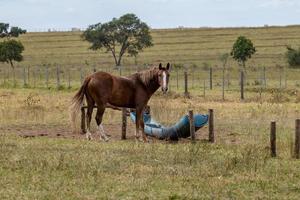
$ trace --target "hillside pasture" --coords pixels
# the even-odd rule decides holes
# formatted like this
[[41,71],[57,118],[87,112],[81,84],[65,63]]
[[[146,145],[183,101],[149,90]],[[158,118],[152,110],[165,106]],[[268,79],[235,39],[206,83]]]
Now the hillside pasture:
[[[238,36],[243,35],[251,39],[257,48],[257,52],[253,58],[249,61],[248,65],[257,67],[264,66],[268,67],[279,65],[286,65],[286,61],[284,57],[286,50],[286,45],[297,46],[300,44],[300,35],[299,37],[300,26],[288,26],[286,27],[269,27],[247,28],[195,28],[173,29],[154,29],[150,31],[153,37],[154,46],[145,50],[144,52],[140,53],[136,61],[131,57],[125,56],[123,62],[124,66],[132,65],[136,63],[140,65],[157,63],[161,61],[167,61],[172,63],[193,64],[200,66],[207,62],[210,66],[220,65],[219,56],[224,53],[229,53],[235,40]],[[102,67],[113,66],[113,60],[111,55],[102,51],[95,52],[88,49],[89,44],[81,39],[82,32],[32,32],[21,36],[20,39],[26,48],[24,54],[25,60],[18,66],[40,66],[49,64],[52,65],[59,65],[63,67],[85,67],[87,62],[91,66]],[[237,66],[234,61],[230,59],[229,66]]]

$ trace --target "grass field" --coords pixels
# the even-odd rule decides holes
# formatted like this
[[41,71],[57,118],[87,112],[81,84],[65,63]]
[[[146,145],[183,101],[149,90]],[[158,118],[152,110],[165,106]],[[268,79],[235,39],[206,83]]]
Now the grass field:
[[[170,91],[167,96],[158,92],[151,98],[150,103],[152,116],[158,121],[167,126],[175,123],[192,108],[195,113],[207,113],[208,109],[214,109],[215,121],[216,144],[207,143],[207,126],[197,131],[197,142],[193,146],[188,139],[183,139],[176,143],[151,139],[149,145],[133,141],[134,125],[128,121],[128,140],[120,141],[121,125],[121,112],[107,109],[103,121],[104,127],[111,136],[110,143],[99,142],[96,134],[94,141],[86,141],[83,135],[73,133],[70,128],[68,109],[71,98],[80,85],[85,75],[91,73],[94,68],[119,75],[119,71],[112,69],[113,61],[109,53],[88,51],[88,44],[80,39],[80,32],[27,33],[20,38],[26,49],[24,53],[25,61],[17,65],[17,82],[14,88],[11,70],[8,65],[0,63],[0,199],[237,199],[300,199],[300,175],[299,161],[292,158],[295,124],[295,119],[300,118],[300,70],[277,67],[286,65],[284,57],[285,45],[297,46],[300,42],[300,26],[279,27],[208,29],[210,28],[151,30],[155,45],[141,53],[137,61],[139,67],[159,62],[177,64],[185,64],[189,67],[188,74],[188,86],[191,98],[184,98],[183,70],[171,72]],[[219,55],[229,51],[238,35],[245,35],[253,41],[257,48],[257,53],[248,64],[245,83],[245,101],[239,101],[239,74],[235,63],[230,59],[225,74],[225,100],[222,99],[222,70],[220,66]],[[270,124],[274,119],[277,123],[277,158],[270,158],[269,140]],[[121,74],[126,75],[137,71],[136,66],[131,68],[135,60],[125,56],[123,64],[128,67]],[[206,63],[213,67],[213,89],[209,91],[209,72]],[[266,67],[266,85],[262,80],[263,70],[262,66]],[[96,132],[95,122],[92,121],[92,132]]]
[[[207,143],[207,128],[202,128],[197,134],[198,142],[193,146],[187,139],[174,144],[163,141],[154,140],[149,144],[137,143],[132,139],[133,132],[128,132],[129,139],[125,141],[119,141],[121,129],[121,114],[117,111],[108,110],[104,117],[104,127],[112,136],[112,140],[106,144],[97,140],[85,142],[84,137],[74,139],[67,135],[71,134],[68,120],[68,107],[71,96],[75,93],[65,90],[60,91],[39,89],[0,89],[0,177],[0,199],[213,199],[298,199],[300,194],[299,181],[299,161],[291,158],[291,152],[293,147],[294,125],[295,119],[300,117],[300,105],[294,101],[288,101],[279,103],[267,101],[260,102],[252,101],[242,103],[234,100],[222,102],[212,96],[209,100],[195,95],[192,99],[186,99],[179,95],[170,94],[166,96],[156,94],[149,103],[154,118],[166,125],[174,123],[189,109],[193,109],[195,113],[206,113],[209,108],[213,108],[215,112],[216,145]],[[275,120],[277,124],[277,137],[278,157],[274,159],[269,157],[269,128],[271,120]],[[96,131],[94,121],[92,131]],[[56,133],[63,133],[59,137]],[[269,98],[273,95],[268,93]]]
[[23,139],[11,136],[0,136],[0,143],[1,150],[0,157],[1,166],[0,170],[1,182],[0,195],[1,199],[298,199],[300,191],[299,184],[299,161],[283,157],[272,159],[268,156],[266,146],[257,144],[217,144],[213,145],[199,142],[195,145],[187,144],[137,144],[132,141],[107,143],[54,139],[37,138],[33,139]]
[[[170,29],[152,30],[151,33],[153,37],[154,46],[147,49],[138,56],[137,63],[140,65],[161,62],[166,62],[188,64],[195,64],[202,67],[204,62],[212,66],[220,65],[219,57],[221,54],[230,52],[233,44],[237,37],[241,35],[245,35],[251,39],[257,48],[257,52],[253,58],[248,63],[249,66],[265,66],[267,67],[279,65],[286,65],[284,54],[286,51],[286,45],[291,45],[297,48],[300,44],[300,35],[299,37],[300,26],[290,26],[286,27],[272,27],[250,28],[212,28]],[[95,52],[88,49],[89,44],[80,38],[81,32],[36,32],[34,33],[28,33],[19,37],[25,47],[24,55],[25,59],[19,66],[25,66],[59,65],[63,67],[71,66],[76,67],[80,66],[85,67],[87,62],[91,67],[110,66],[114,65],[111,55],[103,52]],[[125,56],[123,62],[124,67],[135,63],[134,59]],[[237,65],[233,60],[229,60],[229,66]]]

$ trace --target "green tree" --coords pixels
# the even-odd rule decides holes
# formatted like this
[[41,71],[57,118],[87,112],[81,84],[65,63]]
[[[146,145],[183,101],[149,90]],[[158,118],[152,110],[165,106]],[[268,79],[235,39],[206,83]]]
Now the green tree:
[[299,50],[295,49],[294,49],[289,46],[287,46],[287,51],[285,55],[287,59],[287,61],[290,67],[299,68],[300,66],[300,47],[297,49]]
[[7,23],[0,23],[0,38],[9,37],[17,37],[21,34],[25,34],[26,32],[27,31],[18,27],[11,27],[9,31],[9,24]]
[[24,47],[20,41],[17,41],[13,39],[12,39],[1,42],[0,43],[0,62],[5,62],[10,64],[13,70],[13,75],[14,83],[15,85],[15,68],[13,62],[14,61],[19,62],[23,60],[22,52],[24,51]]
[[6,37],[8,34],[8,32],[9,24],[5,23],[0,23],[0,38]]
[[131,56],[136,57],[140,51],[144,49],[153,45],[152,40],[150,33],[150,29],[147,24],[141,21],[136,15],[132,14],[126,14],[118,18],[114,18],[110,21],[106,23],[99,23],[91,26],[82,34],[82,38],[87,41],[91,43],[90,49],[94,50],[103,49],[107,52],[111,52],[117,67],[121,65],[122,56],[127,53]]
[[23,60],[22,52],[24,51],[24,47],[21,42],[11,38],[13,37],[17,37],[21,34],[27,33],[26,32],[26,30],[24,30],[18,27],[11,27],[9,30],[9,24],[5,23],[0,23],[0,38],[4,38],[4,39],[0,44],[0,62],[5,62],[10,64],[13,70],[13,74],[14,84],[14,86],[16,82],[15,79],[15,72],[14,61],[19,62]]
[[256,51],[256,50],[251,40],[243,36],[239,36],[234,44],[231,52],[231,56],[240,64],[242,65],[245,70],[245,64],[247,60],[251,58],[251,57]]

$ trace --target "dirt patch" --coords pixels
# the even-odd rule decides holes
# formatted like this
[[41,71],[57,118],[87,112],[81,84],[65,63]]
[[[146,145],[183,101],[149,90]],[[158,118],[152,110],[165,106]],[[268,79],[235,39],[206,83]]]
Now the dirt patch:
[[[57,126],[52,127],[40,126],[19,126],[17,127],[4,127],[0,128],[0,132],[5,133],[14,133],[24,138],[44,137],[53,138],[58,138],[79,139],[84,140],[86,139],[84,134],[76,133],[72,132],[72,131],[69,127]],[[117,124],[104,124],[104,128],[106,132],[110,137],[110,141],[114,141],[121,140],[121,125]],[[134,140],[135,125],[132,123],[127,124],[127,140]],[[196,140],[207,140],[207,127],[205,127],[196,132]],[[96,132],[96,130],[92,130],[94,140],[99,140],[99,136]],[[183,139],[182,137],[179,142],[190,142],[190,138]],[[163,140],[159,140],[152,137],[147,137],[151,141],[165,141]]]
[[[18,127],[12,127],[0,128],[1,132],[8,133],[14,133],[22,137],[26,138],[39,137],[60,138],[85,139],[85,134],[75,133],[68,127],[58,126],[52,127],[38,126],[28,127],[20,126]],[[104,126],[105,130],[107,133],[111,138],[111,140],[120,140],[121,136],[121,126],[120,126],[116,124],[107,124],[105,125]],[[128,139],[129,138],[133,138],[133,134],[130,133],[134,133],[134,128],[132,125],[128,125],[127,132]],[[92,130],[93,138],[98,140],[99,136],[96,132],[96,130]]]

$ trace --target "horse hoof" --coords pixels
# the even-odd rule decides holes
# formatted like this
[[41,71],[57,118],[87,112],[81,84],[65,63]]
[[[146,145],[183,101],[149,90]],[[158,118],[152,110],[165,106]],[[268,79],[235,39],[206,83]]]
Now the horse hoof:
[[145,143],[149,143],[151,142],[147,139],[145,140],[144,138],[143,142]]
[[100,139],[100,141],[108,142],[110,138],[108,137],[101,136]]
[[145,136],[143,136],[142,139],[143,143],[149,143],[149,141],[147,137]]
[[149,141],[146,137],[146,139],[141,137],[135,137],[135,140],[136,142],[149,143]]
[[92,140],[92,137],[88,136],[85,138],[89,141]]

